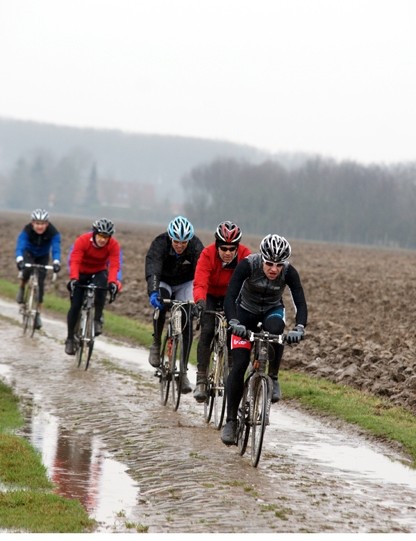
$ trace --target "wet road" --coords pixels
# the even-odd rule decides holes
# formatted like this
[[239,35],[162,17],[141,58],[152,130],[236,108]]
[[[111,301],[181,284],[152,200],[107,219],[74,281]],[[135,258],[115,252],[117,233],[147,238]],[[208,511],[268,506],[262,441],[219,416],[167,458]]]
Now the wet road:
[[257,469],[251,467],[248,456],[240,457],[235,447],[229,449],[221,443],[218,432],[203,422],[202,409],[189,395],[184,396],[177,413],[160,405],[157,385],[145,350],[124,346],[101,337],[97,340],[91,367],[87,372],[77,370],[74,359],[63,354],[64,323],[44,317],[44,329],[33,339],[23,337],[17,322],[17,305],[0,300],[0,376],[22,398],[27,424],[23,432],[40,451],[50,476],[58,485],[60,494],[79,498],[91,515],[99,521],[98,531],[107,533],[147,530],[153,533],[168,532],[371,533],[416,532],[416,472],[401,462],[405,460],[383,445],[368,441],[352,429],[307,415],[282,403],[274,406],[261,460]]

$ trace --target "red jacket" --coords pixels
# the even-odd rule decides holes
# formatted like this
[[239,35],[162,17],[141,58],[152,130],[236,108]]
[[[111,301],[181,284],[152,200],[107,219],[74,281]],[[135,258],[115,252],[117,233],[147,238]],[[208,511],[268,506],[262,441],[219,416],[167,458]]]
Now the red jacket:
[[77,238],[74,244],[73,249],[70,255],[69,268],[70,279],[79,279],[79,274],[93,274],[108,269],[108,282],[117,282],[117,276],[120,265],[120,246],[118,242],[114,237],[110,237],[110,239],[104,247],[98,248],[93,242],[93,236],[92,231],[81,235]]
[[241,244],[239,245],[236,258],[234,260],[234,264],[230,267],[223,267],[222,264],[223,263],[218,254],[216,245],[213,243],[204,248],[199,257],[196,267],[193,286],[193,295],[195,303],[201,299],[206,300],[207,294],[217,297],[221,297],[225,296],[228,285],[235,268],[235,263],[237,258],[237,263],[252,252],[247,247]]

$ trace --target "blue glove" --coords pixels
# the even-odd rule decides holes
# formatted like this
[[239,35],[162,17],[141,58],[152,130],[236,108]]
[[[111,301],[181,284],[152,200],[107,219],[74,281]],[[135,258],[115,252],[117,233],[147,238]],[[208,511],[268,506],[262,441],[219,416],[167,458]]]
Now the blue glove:
[[305,333],[304,328],[304,326],[299,324],[292,330],[287,334],[286,341],[290,344],[295,343],[299,343],[303,338]]
[[231,333],[239,337],[244,338],[247,336],[247,331],[245,326],[241,324],[240,323],[237,319],[231,319],[229,322]]
[[163,309],[163,303],[160,297],[160,295],[158,291],[155,291],[151,293],[149,298],[150,302],[150,303],[155,309],[159,309],[159,310]]

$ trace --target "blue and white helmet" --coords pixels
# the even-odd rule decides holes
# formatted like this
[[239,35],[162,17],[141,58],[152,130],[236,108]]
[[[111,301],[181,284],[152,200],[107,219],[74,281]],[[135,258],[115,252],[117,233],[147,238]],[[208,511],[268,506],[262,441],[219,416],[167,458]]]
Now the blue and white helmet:
[[32,212],[31,217],[32,221],[48,222],[49,220],[49,215],[47,211],[42,209],[36,209]]
[[167,230],[169,237],[173,240],[181,242],[186,242],[192,239],[194,235],[194,229],[191,223],[186,218],[181,216],[176,216],[169,224]]

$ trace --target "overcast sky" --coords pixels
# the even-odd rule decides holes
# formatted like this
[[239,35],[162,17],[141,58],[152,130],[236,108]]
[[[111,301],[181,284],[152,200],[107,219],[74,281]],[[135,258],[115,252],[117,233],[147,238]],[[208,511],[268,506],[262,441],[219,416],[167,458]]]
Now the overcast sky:
[[0,116],[84,127],[113,128],[133,132],[205,137],[249,144],[271,152],[288,151],[311,152],[340,159],[353,159],[363,163],[416,160],[416,0],[0,0]]

